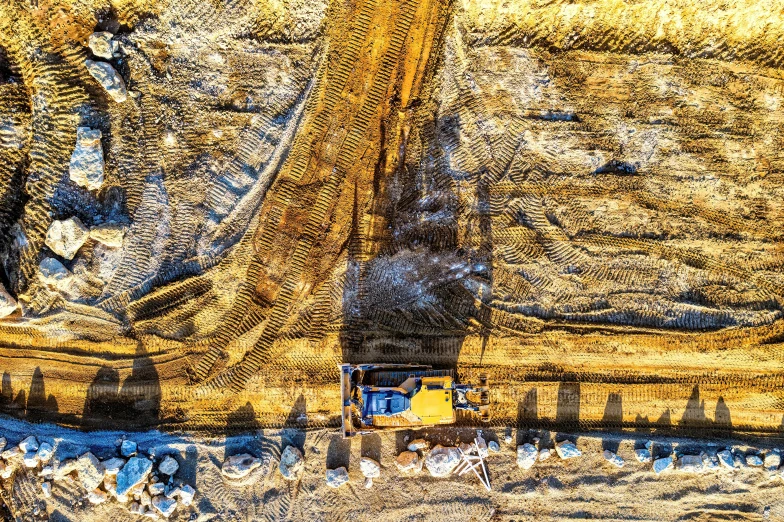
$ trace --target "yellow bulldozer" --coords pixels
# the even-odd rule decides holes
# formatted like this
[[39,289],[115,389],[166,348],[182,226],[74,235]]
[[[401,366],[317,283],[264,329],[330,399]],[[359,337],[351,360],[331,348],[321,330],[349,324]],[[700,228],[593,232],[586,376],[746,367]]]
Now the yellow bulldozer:
[[485,423],[490,420],[489,390],[486,376],[480,376],[479,387],[456,383],[452,370],[434,370],[431,366],[408,364],[363,364],[359,365],[343,364],[339,366],[341,375],[342,425],[343,437],[349,437],[382,429],[394,429],[451,424],[455,422],[457,410],[473,412]]

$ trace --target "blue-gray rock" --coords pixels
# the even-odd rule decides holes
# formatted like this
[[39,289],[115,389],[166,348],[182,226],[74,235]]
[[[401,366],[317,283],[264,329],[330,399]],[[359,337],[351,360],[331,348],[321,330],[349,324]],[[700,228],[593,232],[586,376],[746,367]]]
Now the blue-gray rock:
[[673,465],[673,461],[672,457],[667,457],[663,458],[657,459],[653,462],[653,470],[657,475],[667,470],[672,469]]
[[148,458],[132,457],[128,461],[123,467],[117,475],[117,488],[116,486],[117,495],[125,495],[138,485],[145,481],[152,470],[152,463]]
[[557,453],[561,459],[569,459],[579,457],[582,455],[582,452],[577,448],[575,444],[570,441],[566,440],[557,443],[555,448]]
[[117,72],[109,63],[93,61],[88,59],[85,62],[88,72],[99,82],[115,102],[121,103],[127,99],[127,92],[126,87],[122,78]]

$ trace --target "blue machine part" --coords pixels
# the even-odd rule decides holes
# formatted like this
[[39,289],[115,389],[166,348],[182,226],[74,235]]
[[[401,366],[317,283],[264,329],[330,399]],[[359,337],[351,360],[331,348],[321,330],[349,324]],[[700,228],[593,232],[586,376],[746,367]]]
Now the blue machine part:
[[410,397],[401,391],[390,389],[384,389],[375,391],[371,391],[373,387],[365,386],[361,386],[362,402],[362,418],[370,418],[373,416],[389,416],[401,413],[410,409]]

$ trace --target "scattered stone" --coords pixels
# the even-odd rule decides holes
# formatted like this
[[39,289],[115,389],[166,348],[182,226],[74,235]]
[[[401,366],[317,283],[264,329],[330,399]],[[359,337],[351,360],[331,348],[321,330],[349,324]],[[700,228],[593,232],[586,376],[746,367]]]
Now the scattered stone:
[[141,504],[137,502],[133,502],[130,507],[129,510],[132,514],[143,515],[145,511],[145,509]]
[[154,482],[147,485],[147,490],[151,496],[155,496],[164,494],[165,488],[165,484],[162,482]]
[[759,467],[763,466],[763,460],[757,455],[752,455],[747,455],[746,458],[746,465],[752,467]]
[[381,472],[380,464],[376,460],[366,457],[362,457],[360,461],[360,469],[364,477],[369,478],[376,478],[380,476],[380,470]]
[[166,490],[165,494],[166,498],[176,498],[180,493],[180,487],[167,487]]
[[42,468],[38,475],[40,477],[51,477],[53,474],[53,467],[50,465]]
[[488,443],[488,447],[490,451],[496,453],[500,451],[500,447],[497,441],[491,441]]
[[127,92],[125,84],[122,78],[117,72],[109,63],[93,61],[88,59],[85,62],[88,72],[99,82],[115,102],[122,103],[127,99]]
[[72,278],[72,274],[61,262],[54,258],[48,257],[43,259],[39,265],[39,271],[38,276],[42,283],[64,291],[68,290]]
[[539,461],[544,461],[551,457],[551,450],[547,448],[545,448],[539,451]]
[[53,448],[50,444],[46,442],[42,442],[39,447],[36,454],[37,459],[43,464],[48,463],[51,459],[53,455]]
[[140,498],[139,503],[140,501],[141,505],[147,507],[151,506],[152,497],[150,493],[146,490],[145,490],[140,494]]
[[89,493],[87,497],[88,501],[92,504],[97,505],[104,503],[107,499],[106,493],[99,489],[95,489]]
[[119,48],[119,43],[112,40],[113,34],[109,32],[94,32],[89,36],[88,45],[94,55],[100,57],[108,59],[112,59]]
[[424,463],[417,452],[411,451],[403,451],[396,459],[395,464],[401,474],[413,474],[418,473],[422,470]]
[[41,486],[43,494],[45,498],[50,498],[52,495],[51,483],[47,481],[43,482]]
[[556,451],[560,458],[565,460],[567,459],[579,457],[583,454],[576,446],[575,444],[567,440],[565,440],[556,444]]
[[409,442],[407,449],[410,451],[418,451],[420,450],[425,451],[429,449],[429,444],[426,440],[422,439],[416,439],[410,443]]
[[29,452],[24,454],[23,458],[23,462],[26,468],[35,468],[38,466],[39,462],[36,452]]
[[172,457],[167,455],[159,465],[158,470],[161,473],[168,476],[172,476],[176,473],[179,468],[178,462]]
[[196,492],[194,488],[186,484],[180,488],[179,496],[179,500],[183,506],[190,506],[192,502]]
[[124,458],[114,457],[102,462],[106,475],[116,475],[122,468],[126,462]]
[[97,489],[102,482],[104,477],[104,471],[101,463],[91,452],[87,452],[79,457],[76,462],[76,470],[78,473],[80,482],[86,490],[91,491]]
[[656,459],[653,463],[653,470],[657,475],[661,473],[666,470],[673,469],[673,460],[671,456],[663,458]]
[[90,230],[90,237],[108,247],[113,248],[122,247],[125,232],[125,228],[120,225],[114,224],[106,224],[104,225],[98,226]]
[[0,478],[5,479],[10,479],[14,472],[15,472],[15,468],[13,466],[2,461],[0,461]]
[[777,452],[767,452],[764,458],[764,466],[766,470],[771,471],[777,471],[781,464],[781,455]]
[[511,445],[513,442],[513,438],[511,434],[507,434],[504,440],[506,444]]
[[457,466],[461,459],[460,453],[456,447],[445,447],[437,444],[433,449],[430,450],[425,460],[425,466],[433,477],[444,477],[449,475]]
[[735,454],[734,453],[733,459],[733,463],[735,468],[740,468],[747,467],[747,463],[746,460],[743,455]]
[[331,470],[327,470],[326,475],[326,480],[327,486],[333,488],[337,488],[345,484],[349,481],[348,473],[345,467],[341,467]]
[[157,511],[163,516],[167,518],[172,515],[176,508],[177,504],[176,500],[167,498],[159,495],[152,498],[152,504],[153,508]]
[[230,479],[241,479],[245,477],[255,469],[261,466],[262,462],[261,459],[253,457],[251,454],[244,454],[229,456],[224,462],[221,469],[221,473],[226,477]]
[[70,159],[69,168],[69,177],[71,181],[90,190],[99,190],[104,182],[104,158],[101,143],[102,134],[100,130],[87,127],[77,127],[76,145]]
[[649,463],[653,460],[649,449],[644,448],[635,449],[635,456],[639,463]]
[[[0,283],[0,318],[6,317],[15,311],[18,305],[17,301],[7,292],[4,286]],[[2,450],[2,446],[0,446],[0,450]]]
[[74,471],[78,469],[78,464],[76,459],[67,459],[57,463],[54,467],[54,480],[62,480],[67,476]]
[[89,231],[77,217],[72,217],[65,220],[56,220],[51,223],[47,232],[45,242],[50,249],[57,254],[68,260],[73,259],[77,252],[85,242],[89,236]]
[[290,445],[285,448],[281,456],[279,466],[279,470],[284,479],[291,480],[298,480],[300,477],[304,469],[304,460],[301,451],[297,448]]
[[21,450],[18,446],[14,446],[3,451],[0,455],[3,459],[7,461],[12,459],[16,457],[21,454]]
[[517,466],[523,469],[530,469],[536,461],[538,457],[538,451],[535,446],[529,443],[527,443],[517,447]]
[[39,446],[39,442],[37,440],[34,436],[29,436],[19,443],[18,447],[21,453],[34,453],[38,450]]
[[369,489],[372,488],[373,484],[373,479],[369,477],[366,477],[363,485],[365,489]]
[[464,443],[460,443],[458,447],[462,453],[467,454],[473,454],[474,452],[474,445],[472,444]]
[[483,458],[488,458],[489,452],[485,439],[480,435],[478,435],[475,440],[478,451],[479,456]]
[[677,460],[676,467],[678,470],[686,472],[697,473],[704,471],[703,458],[703,454],[699,455],[683,455]]
[[137,450],[137,445],[134,441],[130,440],[123,440],[121,444],[120,451],[121,455],[125,457],[130,457],[136,454]]
[[624,459],[615,453],[609,450],[604,450],[603,455],[605,460],[614,466],[618,468],[623,468],[625,464]]
[[730,451],[725,449],[717,453],[717,456],[719,460],[720,464],[729,469],[734,469],[734,462],[732,454]]
[[117,475],[117,495],[125,495],[138,485],[145,481],[152,470],[152,463],[149,459],[136,457],[131,457]]

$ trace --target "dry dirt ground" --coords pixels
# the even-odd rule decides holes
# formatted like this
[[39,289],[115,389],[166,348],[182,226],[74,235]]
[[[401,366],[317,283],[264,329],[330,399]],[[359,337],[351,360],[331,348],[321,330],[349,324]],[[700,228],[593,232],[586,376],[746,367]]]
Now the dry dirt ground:
[[[291,427],[305,413],[311,431],[339,424],[338,362],[424,363],[454,370],[465,383],[487,373],[491,384],[492,426],[575,431],[607,428],[718,436],[776,436],[784,430],[784,155],[783,13],[779,1],[603,0],[590,1],[286,0],[7,0],[0,3],[0,311],[0,409],[15,417],[75,427],[184,430],[206,436],[246,429]],[[79,126],[99,130],[105,180],[97,190],[78,186],[68,174]],[[53,222],[72,218],[91,230],[109,226],[123,231],[119,244],[87,239],[70,259],[45,241]],[[127,86],[127,100],[116,102],[86,69],[87,59],[112,65]],[[87,44],[93,31],[110,31],[119,49],[113,58],[96,57]],[[631,509],[648,509],[633,490],[625,501]],[[476,426],[476,419],[460,417],[461,426]]]

